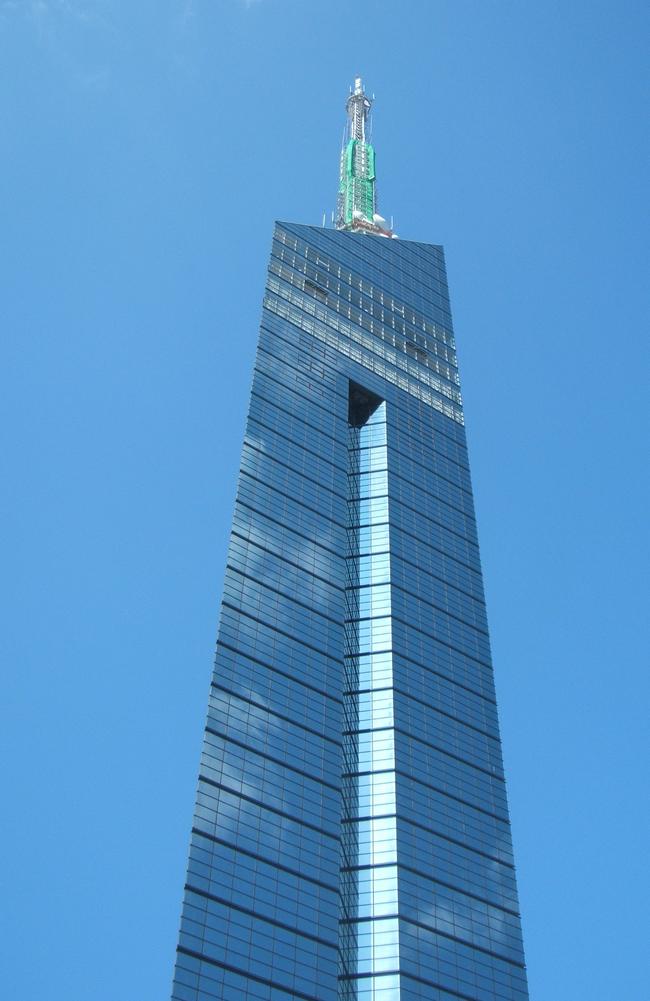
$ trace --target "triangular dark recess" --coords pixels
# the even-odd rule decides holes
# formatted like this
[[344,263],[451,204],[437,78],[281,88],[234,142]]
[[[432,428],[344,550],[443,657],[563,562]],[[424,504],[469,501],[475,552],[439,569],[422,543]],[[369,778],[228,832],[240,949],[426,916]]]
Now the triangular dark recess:
[[364,425],[377,408],[383,401],[381,397],[354,382],[350,381],[349,386],[349,402],[348,421],[351,426],[356,427],[360,427]]

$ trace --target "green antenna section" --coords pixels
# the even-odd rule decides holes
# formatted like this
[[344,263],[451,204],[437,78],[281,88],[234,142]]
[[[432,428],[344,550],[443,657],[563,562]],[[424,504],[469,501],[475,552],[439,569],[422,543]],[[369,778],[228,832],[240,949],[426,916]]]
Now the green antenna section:
[[337,203],[337,229],[354,230],[385,236],[393,236],[385,221],[376,212],[375,171],[375,149],[366,139],[366,130],[372,102],[364,92],[361,77],[356,79],[346,103],[348,120],[340,162],[340,179]]

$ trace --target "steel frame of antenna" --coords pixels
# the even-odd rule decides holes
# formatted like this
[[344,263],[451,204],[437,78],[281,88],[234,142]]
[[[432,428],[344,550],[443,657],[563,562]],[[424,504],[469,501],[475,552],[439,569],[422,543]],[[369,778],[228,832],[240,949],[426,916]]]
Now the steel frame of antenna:
[[377,223],[375,173],[375,150],[366,137],[371,131],[370,113],[373,101],[365,94],[361,78],[357,77],[346,101],[347,120],[340,160],[340,180],[337,200],[336,229],[355,231],[388,237],[394,236],[390,228]]

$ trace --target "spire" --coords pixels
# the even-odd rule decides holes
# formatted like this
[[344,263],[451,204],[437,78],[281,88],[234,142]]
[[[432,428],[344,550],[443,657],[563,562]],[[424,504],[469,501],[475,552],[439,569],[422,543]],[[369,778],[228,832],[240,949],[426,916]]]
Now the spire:
[[367,140],[368,124],[372,101],[364,91],[361,78],[357,76],[346,103],[347,121],[340,161],[340,179],[337,203],[337,229],[366,232],[389,237],[393,235],[385,221],[376,211],[375,170],[375,149]]

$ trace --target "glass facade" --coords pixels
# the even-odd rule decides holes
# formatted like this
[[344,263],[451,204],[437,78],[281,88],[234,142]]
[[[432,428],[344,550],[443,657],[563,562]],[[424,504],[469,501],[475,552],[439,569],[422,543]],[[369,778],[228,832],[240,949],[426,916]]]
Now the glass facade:
[[176,1001],[291,1001],[524,1001],[528,998],[482,581],[455,351],[442,247],[279,222],[274,233],[229,551],[194,818],[172,997]]

